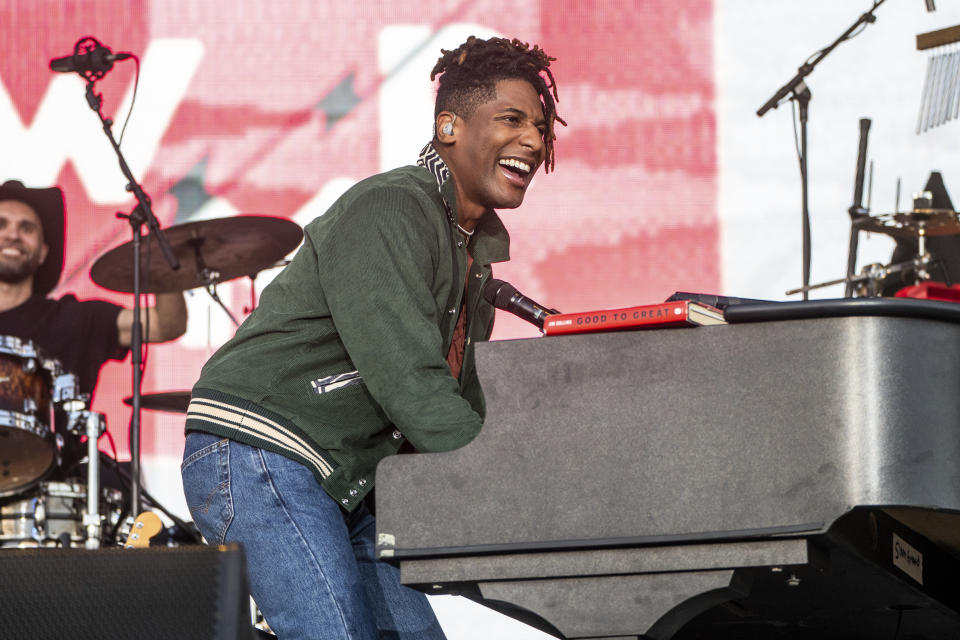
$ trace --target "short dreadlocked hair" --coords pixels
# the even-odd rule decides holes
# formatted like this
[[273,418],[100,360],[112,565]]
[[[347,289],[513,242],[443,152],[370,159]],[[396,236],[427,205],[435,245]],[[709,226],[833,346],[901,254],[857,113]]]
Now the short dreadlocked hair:
[[440,76],[434,116],[443,111],[451,111],[468,119],[479,106],[494,99],[496,95],[496,85],[500,80],[519,79],[528,81],[539,94],[544,112],[546,127],[543,138],[546,150],[545,169],[548,173],[554,165],[555,122],[567,125],[556,113],[557,91],[555,81],[549,68],[550,62],[555,60],[536,45],[531,49],[529,45],[517,39],[510,40],[495,37],[485,40],[470,36],[467,41],[452,51],[443,50],[430,76],[431,81]]

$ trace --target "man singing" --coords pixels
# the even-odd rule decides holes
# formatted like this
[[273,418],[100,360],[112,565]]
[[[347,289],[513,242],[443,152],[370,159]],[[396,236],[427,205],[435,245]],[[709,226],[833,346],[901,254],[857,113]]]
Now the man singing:
[[508,235],[494,209],[519,207],[538,167],[552,168],[557,93],[545,51],[515,40],[470,38],[456,50],[443,52],[430,77],[439,77],[432,141],[421,151],[418,163],[371,177],[349,189],[326,213],[305,227],[305,243],[292,262],[264,291],[259,305],[230,341],[209,360],[193,390],[182,471],[187,502],[197,524],[209,543],[240,542],[246,550],[253,596],[280,639],[444,638],[425,596],[400,584],[396,568],[374,561],[375,525],[370,497],[377,461],[402,449],[430,452],[461,448],[478,434],[485,412],[475,368],[472,343],[490,338],[495,310],[479,295],[494,263],[508,260]]

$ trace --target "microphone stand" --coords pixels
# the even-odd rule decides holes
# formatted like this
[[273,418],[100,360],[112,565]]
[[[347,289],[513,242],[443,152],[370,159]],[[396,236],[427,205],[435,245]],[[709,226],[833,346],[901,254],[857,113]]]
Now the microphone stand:
[[150,236],[156,238],[166,261],[173,270],[179,269],[179,263],[152,210],[150,199],[135,179],[112,133],[112,120],[104,117],[102,110],[102,95],[94,92],[96,78],[90,77],[86,89],[86,100],[91,109],[96,112],[102,123],[103,129],[117,156],[121,170],[128,181],[127,190],[133,193],[139,204],[128,214],[117,213],[117,217],[126,218],[131,226],[133,237],[133,290],[134,298],[131,349],[133,372],[132,413],[130,428],[131,474],[130,517],[134,519],[140,512],[141,495],[140,440],[142,363],[141,292],[141,263],[140,259],[142,232],[142,227],[145,223],[150,229]]
[[853,32],[859,27],[876,21],[876,16],[872,14],[885,0],[875,0],[872,8],[860,16],[857,21],[835,40],[832,44],[818,52],[812,61],[803,63],[796,74],[773,95],[756,113],[760,117],[773,108],[777,108],[783,99],[792,94],[791,99],[796,100],[800,108],[801,140],[800,164],[802,197],[802,264],[803,300],[807,300],[810,275],[810,256],[811,252],[809,211],[808,204],[807,137],[808,106],[811,96],[810,90],[804,82],[804,78],[809,75],[820,62],[842,42],[850,37]]

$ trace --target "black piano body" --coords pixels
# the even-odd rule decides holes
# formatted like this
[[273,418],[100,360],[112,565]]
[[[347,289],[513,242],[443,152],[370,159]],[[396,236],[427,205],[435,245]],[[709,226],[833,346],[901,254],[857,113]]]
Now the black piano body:
[[728,309],[730,325],[581,335],[478,344],[477,362],[489,409],[484,429],[474,441],[455,452],[395,456],[380,463],[377,474],[378,557],[399,564],[403,582],[431,593],[462,594],[563,638],[674,639],[957,638],[960,630],[960,312],[948,303],[873,300],[751,305]]

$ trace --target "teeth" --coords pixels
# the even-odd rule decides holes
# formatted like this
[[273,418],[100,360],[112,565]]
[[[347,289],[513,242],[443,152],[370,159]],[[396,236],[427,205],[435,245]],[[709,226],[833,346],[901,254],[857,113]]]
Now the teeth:
[[21,252],[17,249],[8,247],[3,249],[2,252],[3,255],[16,256],[20,256]]
[[510,158],[500,159],[499,164],[501,165],[516,168],[520,170],[525,173],[529,173],[531,171],[531,167],[528,164],[518,160]]

